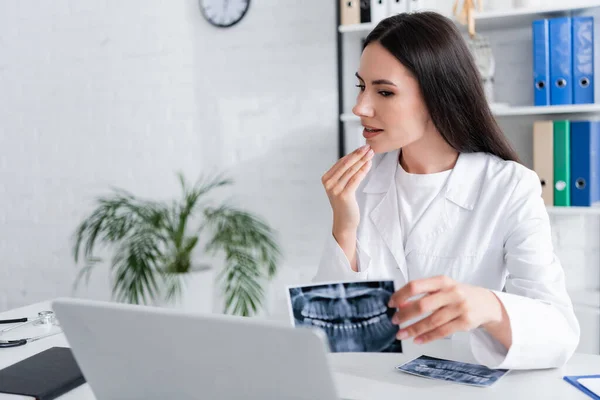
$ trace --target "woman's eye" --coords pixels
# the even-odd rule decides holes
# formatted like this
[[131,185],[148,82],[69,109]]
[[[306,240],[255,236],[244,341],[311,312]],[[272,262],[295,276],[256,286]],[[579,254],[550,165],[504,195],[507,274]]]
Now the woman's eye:
[[361,91],[364,91],[365,89],[365,85],[357,84],[358,85],[354,85],[359,88],[360,88]]
[[380,94],[384,97],[387,97],[393,95],[393,93],[388,91],[380,91],[379,94]]

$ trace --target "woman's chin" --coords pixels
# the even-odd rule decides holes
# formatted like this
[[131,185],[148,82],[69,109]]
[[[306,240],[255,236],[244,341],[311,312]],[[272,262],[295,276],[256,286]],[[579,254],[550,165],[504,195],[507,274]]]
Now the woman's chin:
[[389,146],[386,146],[379,143],[373,141],[367,140],[366,143],[370,146],[374,153],[374,154],[385,153],[391,151],[396,149]]

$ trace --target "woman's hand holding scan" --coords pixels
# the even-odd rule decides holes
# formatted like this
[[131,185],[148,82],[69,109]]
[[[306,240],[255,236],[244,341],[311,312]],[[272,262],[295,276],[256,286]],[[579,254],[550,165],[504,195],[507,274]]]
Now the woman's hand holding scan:
[[[414,337],[414,344],[427,343],[437,339],[443,338],[458,331],[468,331],[480,327],[492,326],[504,322],[505,311],[499,299],[490,291],[484,288],[456,282],[451,278],[444,276],[434,277],[411,281],[391,296],[388,306],[398,309],[391,322],[401,324],[427,313],[432,313],[428,316],[398,331],[397,338],[401,340]],[[413,296],[424,295],[416,300],[410,300]]]

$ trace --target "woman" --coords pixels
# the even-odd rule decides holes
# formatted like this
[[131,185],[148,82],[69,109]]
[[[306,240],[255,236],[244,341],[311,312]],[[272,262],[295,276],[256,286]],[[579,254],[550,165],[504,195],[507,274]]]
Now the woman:
[[369,279],[394,279],[397,288],[388,305],[397,309],[393,323],[405,325],[398,333],[398,339],[413,338],[416,343],[425,343],[463,331],[469,332],[472,351],[478,362],[493,368],[525,369],[559,367],[569,359],[579,342],[579,326],[566,290],[563,270],[553,251],[549,220],[542,198],[539,178],[533,171],[520,164],[489,110],[474,62],[459,32],[451,21],[435,12],[394,15],[382,21],[366,38],[357,75],[359,92],[353,112],[361,119],[367,144],[336,162],[321,178],[333,210],[332,236],[328,239],[315,280],[320,281]]

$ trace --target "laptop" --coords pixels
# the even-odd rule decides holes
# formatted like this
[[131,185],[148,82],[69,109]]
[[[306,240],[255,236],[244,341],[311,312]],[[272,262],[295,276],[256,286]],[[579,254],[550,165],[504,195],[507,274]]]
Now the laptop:
[[191,314],[171,309],[69,298],[60,298],[51,303],[76,360],[97,400],[132,399],[156,400],[173,399],[245,399],[339,400],[327,356],[329,349],[325,334],[318,329],[300,328],[252,318],[209,314]]

